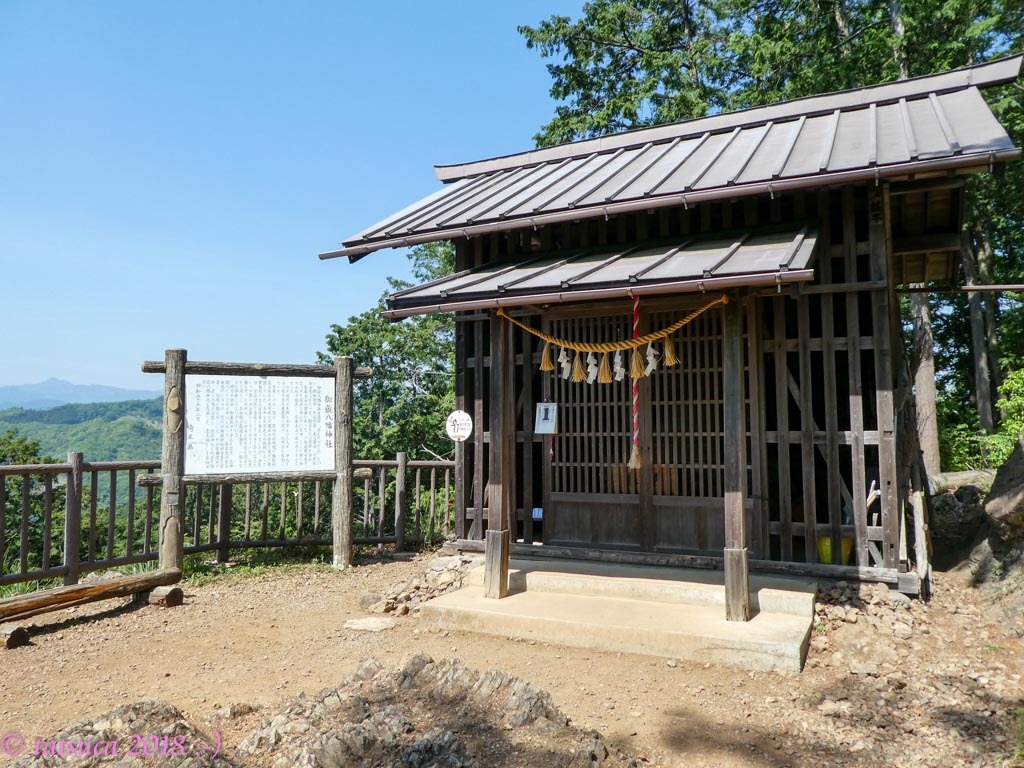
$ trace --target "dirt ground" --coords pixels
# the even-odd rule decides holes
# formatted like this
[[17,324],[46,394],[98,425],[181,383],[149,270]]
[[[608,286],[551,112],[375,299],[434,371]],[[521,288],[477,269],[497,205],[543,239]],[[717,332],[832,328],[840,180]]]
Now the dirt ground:
[[301,693],[309,695],[337,684],[369,656],[392,668],[418,651],[437,659],[456,658],[479,670],[501,668],[545,690],[578,727],[598,730],[621,751],[656,765],[743,768],[823,766],[1011,766],[1016,712],[1024,704],[1021,677],[1024,647],[1019,639],[986,615],[980,594],[949,575],[938,574],[932,603],[915,602],[895,625],[868,605],[831,605],[820,612],[806,669],[802,674],[757,673],[654,657],[586,651],[507,638],[430,630],[417,616],[399,617],[395,628],[376,633],[344,629],[345,620],[369,615],[364,607],[396,584],[422,574],[430,556],[363,562],[343,574],[318,566],[282,569],[185,588],[186,605],[172,609],[107,603],[54,613],[30,621],[32,645],[0,652],[0,734],[20,733],[28,743],[51,736],[74,721],[98,715],[127,702],[150,698],[165,700],[208,729],[221,731],[229,753],[247,734]]

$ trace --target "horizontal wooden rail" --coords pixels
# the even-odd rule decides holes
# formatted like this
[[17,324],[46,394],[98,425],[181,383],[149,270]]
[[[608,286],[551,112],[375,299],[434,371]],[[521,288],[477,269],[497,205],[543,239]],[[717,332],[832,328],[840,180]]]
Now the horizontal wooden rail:
[[[257,473],[236,473],[209,475],[184,475],[181,480],[188,485],[213,484],[232,484],[289,483],[299,482],[332,481],[337,477],[335,471],[307,471],[303,472]],[[163,480],[161,475],[140,475],[137,480],[138,485],[145,487],[162,485]],[[354,479],[368,479],[371,475],[361,472],[358,466],[353,472]]]
[[[185,374],[202,375],[272,376],[289,377],[299,376],[304,377],[335,378],[336,372],[334,366],[290,364],[254,364],[223,362],[185,361]],[[166,361],[144,361],[142,365],[142,373],[166,373]],[[353,379],[372,379],[372,368],[358,367],[353,371]]]
[[160,469],[161,465],[160,460],[141,460],[137,461],[111,461],[83,462],[83,471],[116,471],[139,470],[153,470]]
[[[410,460],[405,463],[407,467],[413,469],[418,468],[453,469],[455,465],[454,460]],[[353,466],[358,467],[381,468],[397,468],[401,464],[396,460],[385,460],[357,459],[353,461]]]
[[0,586],[29,581],[39,581],[62,577],[67,573],[67,566],[54,566],[47,569],[38,569],[24,573],[15,573],[0,575]]
[[0,465],[0,477],[7,476],[21,476],[37,474],[40,475],[50,475],[63,473],[71,471],[72,467],[70,464],[38,464],[16,465]]
[[[511,544],[511,555],[545,558],[566,558],[632,564],[723,569],[723,559],[719,557],[668,553],[652,553],[546,545]],[[840,579],[844,578],[859,579],[897,584],[899,575],[896,569],[870,567],[826,565],[815,563],[773,561],[750,559],[749,564],[751,571],[795,575],[817,576]],[[459,539],[451,545],[458,550],[475,553],[484,551],[484,541],[472,539]]]

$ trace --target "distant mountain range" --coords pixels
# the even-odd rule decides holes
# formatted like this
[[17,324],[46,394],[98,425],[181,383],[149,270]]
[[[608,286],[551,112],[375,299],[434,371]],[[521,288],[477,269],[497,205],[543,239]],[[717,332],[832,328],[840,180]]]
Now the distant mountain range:
[[15,407],[30,409],[45,409],[72,403],[97,403],[147,400],[163,396],[161,391],[155,390],[134,390],[102,385],[87,385],[77,384],[61,379],[52,378],[35,384],[13,385],[0,386],[0,410]]

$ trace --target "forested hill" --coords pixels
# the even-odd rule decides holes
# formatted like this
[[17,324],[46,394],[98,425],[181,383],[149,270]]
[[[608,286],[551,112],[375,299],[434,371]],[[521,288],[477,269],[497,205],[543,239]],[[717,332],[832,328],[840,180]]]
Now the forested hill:
[[161,447],[162,398],[141,400],[63,405],[44,410],[34,410],[19,408],[0,410],[0,434],[14,429],[19,435],[40,443],[41,453],[63,461],[68,451],[81,451],[87,461],[159,459]]

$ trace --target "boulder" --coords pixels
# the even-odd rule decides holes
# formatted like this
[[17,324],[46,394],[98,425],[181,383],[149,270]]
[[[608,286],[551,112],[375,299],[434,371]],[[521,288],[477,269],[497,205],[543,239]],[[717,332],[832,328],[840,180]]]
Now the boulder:
[[985,502],[984,510],[992,532],[1006,544],[1024,537],[1024,442],[1018,442],[1013,452],[997,473],[990,492]]
[[985,511],[982,500],[984,489],[973,485],[964,485],[952,491],[933,496],[929,527],[933,543],[938,551],[954,551],[971,543],[974,539],[985,520]]

